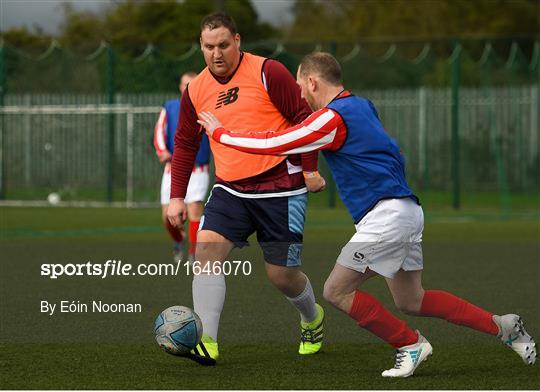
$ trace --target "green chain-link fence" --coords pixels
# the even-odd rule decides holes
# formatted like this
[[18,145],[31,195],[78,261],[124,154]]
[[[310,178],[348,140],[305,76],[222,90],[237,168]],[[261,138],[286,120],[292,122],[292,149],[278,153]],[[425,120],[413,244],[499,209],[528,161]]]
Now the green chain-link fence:
[[[458,207],[474,195],[489,195],[504,211],[517,206],[525,200],[537,210],[540,191],[539,125],[540,43],[535,36],[509,39],[417,42],[378,42],[306,44],[264,42],[245,44],[244,50],[280,60],[294,73],[302,56],[315,50],[324,50],[335,54],[342,64],[346,88],[375,102],[387,131],[399,141],[408,162],[407,175],[414,188],[442,200],[449,206]],[[175,55],[150,45],[145,48],[112,48],[104,43],[91,54],[81,54],[53,43],[43,54],[29,54],[5,44],[0,47],[0,103],[3,107],[0,137],[0,197],[9,200],[43,200],[49,192],[60,191],[65,200],[142,201],[156,202],[160,171],[150,140],[160,104],[165,100],[176,96],[179,74],[191,70],[200,71],[204,64],[198,45],[179,45]],[[121,105],[113,111],[88,107],[107,104]],[[335,189],[331,186],[327,196],[330,206],[336,203]],[[42,107],[55,104],[55,109]]]

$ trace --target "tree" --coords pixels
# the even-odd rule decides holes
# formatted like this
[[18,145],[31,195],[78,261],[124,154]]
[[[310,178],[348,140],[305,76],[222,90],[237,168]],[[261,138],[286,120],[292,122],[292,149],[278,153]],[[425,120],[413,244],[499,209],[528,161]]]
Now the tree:
[[257,13],[249,0],[229,0],[224,3],[225,7],[225,12],[229,13],[235,20],[238,30],[244,41],[249,42],[257,41],[277,37],[279,32],[273,27],[267,23],[259,22]]
[[25,28],[12,28],[4,32],[0,32],[0,37],[4,40],[6,44],[13,48],[19,49],[31,54],[35,55],[43,53],[50,45],[52,40],[51,36],[46,34],[38,28],[35,28],[34,31],[30,31]]
[[59,39],[62,46],[67,47],[78,52],[89,53],[96,49],[99,45],[101,41],[106,39],[104,32],[104,25],[103,16],[98,13],[93,13],[89,11],[75,11],[70,3],[63,3],[63,20],[60,26],[61,33]]
[[[106,41],[128,53],[135,55],[141,53],[148,44],[152,44],[160,49],[179,54],[185,49],[186,45],[198,42],[200,21],[206,15],[215,11],[215,0],[186,0],[182,1],[166,0],[157,2],[148,0],[123,0],[97,14],[86,12],[76,12],[69,6],[64,8],[64,21],[60,34],[62,42],[67,45],[80,48],[89,47],[97,47],[102,40]],[[256,12],[249,0],[230,0],[225,3],[225,9],[236,19],[240,32],[245,40],[256,40],[269,38],[277,32],[267,24],[259,22]]]
[[520,34],[524,33],[537,34],[540,30],[540,0],[360,0],[335,0],[331,2],[319,0],[297,0],[294,7],[295,20],[288,34],[289,39],[309,41],[317,40],[356,41],[367,38],[394,38],[423,39]]

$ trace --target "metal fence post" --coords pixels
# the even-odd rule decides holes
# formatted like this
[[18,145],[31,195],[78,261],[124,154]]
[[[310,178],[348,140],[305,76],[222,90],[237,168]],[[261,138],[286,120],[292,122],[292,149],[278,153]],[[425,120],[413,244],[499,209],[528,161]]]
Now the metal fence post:
[[495,161],[497,183],[497,187],[499,194],[499,203],[502,211],[506,213],[510,208],[510,200],[507,177],[504,159],[504,137],[497,116],[497,102],[493,84],[493,66],[495,58],[495,52],[490,49],[486,54],[485,65],[483,72],[483,80],[485,91],[485,95],[488,101],[488,120],[490,137],[490,141]]
[[134,162],[134,139],[133,141],[134,133],[134,113],[128,110],[126,120],[126,132],[127,134],[126,143],[127,141],[126,150],[126,203],[127,207],[131,207],[133,204],[134,192],[134,172],[133,168]]
[[429,179],[428,158],[427,123],[426,119],[427,113],[427,93],[425,87],[420,87],[418,91],[418,105],[419,127],[419,146],[420,164],[420,168],[422,179],[422,191],[429,191]]
[[[112,202],[114,198],[115,161],[115,130],[114,115],[111,111],[108,116],[108,164],[107,187],[106,199],[108,202]],[[106,76],[106,81],[107,103],[110,105],[114,104],[115,96],[114,63],[114,52],[110,44],[107,48]]]
[[[537,78],[536,83],[537,81],[536,92],[536,103],[537,107],[536,116],[536,122],[537,130],[536,134],[538,134],[538,130],[540,127],[540,73],[540,55],[538,55],[536,61],[536,74]],[[536,44],[537,48],[540,48],[540,41],[538,41],[534,44]]]
[[[23,127],[24,133],[23,139],[24,147],[24,177],[26,186],[30,186],[31,182],[31,161],[32,163],[31,155],[32,151],[31,150],[32,145],[31,140],[31,117],[29,113],[24,116],[24,123]],[[30,107],[31,105],[31,97],[28,93],[24,97],[24,102],[25,106]]]
[[459,98],[460,74],[461,46],[459,40],[454,40],[454,49],[452,55],[452,60],[451,64],[452,72],[452,87],[451,85],[452,103],[451,117],[452,121],[452,160],[451,164],[452,170],[452,205],[454,209],[460,209],[460,155],[459,151],[460,147],[459,134]]
[[[5,155],[4,151],[5,137],[4,115],[2,111],[0,114],[0,200],[6,199],[5,160]],[[5,52],[5,46],[3,41],[0,41],[0,109],[2,109],[4,105],[4,98],[6,91],[6,79]]]

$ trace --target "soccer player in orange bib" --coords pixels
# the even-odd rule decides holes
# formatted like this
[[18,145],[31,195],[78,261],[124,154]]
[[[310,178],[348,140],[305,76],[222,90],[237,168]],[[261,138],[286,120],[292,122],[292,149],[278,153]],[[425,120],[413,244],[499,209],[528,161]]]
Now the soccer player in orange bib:
[[[317,152],[300,155],[280,156],[256,156],[211,142],[216,169],[216,182],[204,210],[199,229],[195,259],[204,270],[214,271],[213,265],[225,260],[233,248],[244,246],[252,233],[256,233],[264,255],[266,271],[270,280],[299,311],[301,328],[300,354],[315,354],[322,347],[324,310],[317,303],[308,277],[299,268],[308,191],[318,191],[324,189],[324,179],[317,173]],[[186,217],[185,194],[197,150],[204,130],[197,122],[197,112],[211,110],[217,112],[228,127],[239,129],[265,128],[276,130],[285,129],[304,120],[311,112],[306,102],[302,99],[293,77],[285,67],[278,62],[241,51],[239,34],[231,17],[218,12],[202,19],[200,43],[207,67],[189,83],[181,101],[180,116],[172,161],[172,182],[168,218],[173,225],[180,226]],[[224,274],[202,273],[193,278],[193,308],[202,320],[204,334],[201,342],[188,357],[204,365],[214,365],[219,355],[217,340],[219,321],[226,293]]]

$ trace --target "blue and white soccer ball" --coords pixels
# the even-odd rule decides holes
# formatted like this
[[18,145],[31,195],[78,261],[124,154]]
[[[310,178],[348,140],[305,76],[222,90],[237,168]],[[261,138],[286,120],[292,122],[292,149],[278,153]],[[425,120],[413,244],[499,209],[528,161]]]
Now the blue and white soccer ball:
[[154,325],[154,329],[156,336],[156,340],[159,346],[168,353],[174,355],[181,355],[186,354],[194,348],[200,341],[202,336],[203,330],[201,321],[198,315],[190,308],[183,306],[172,306],[161,312],[156,319]]

